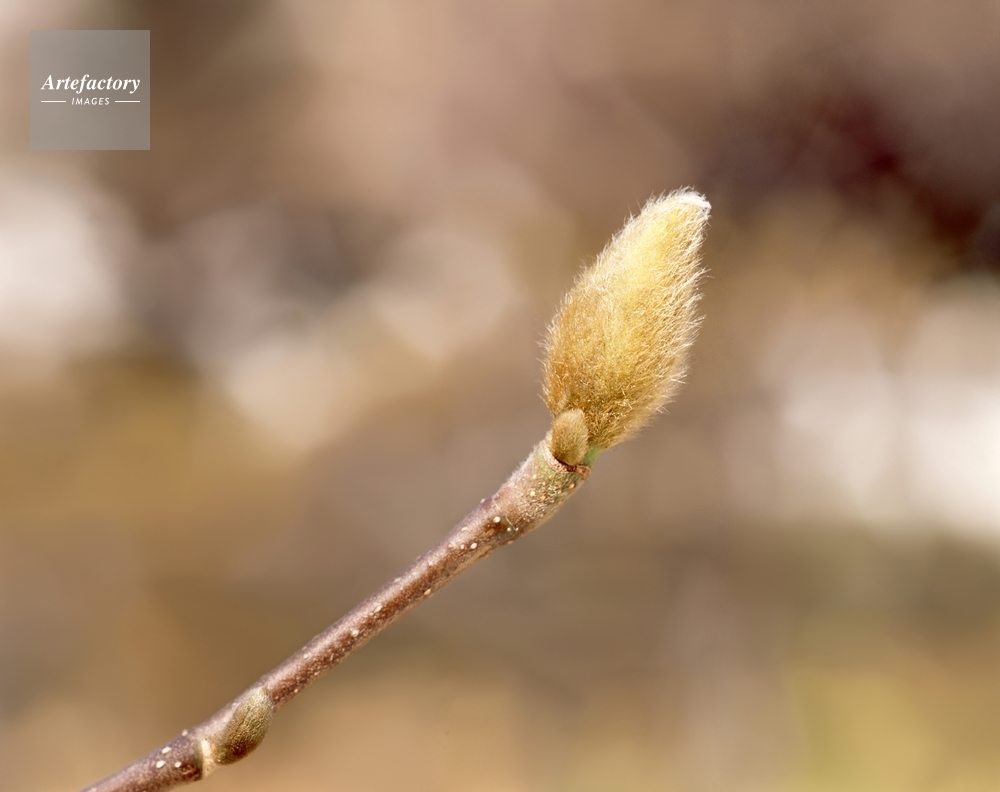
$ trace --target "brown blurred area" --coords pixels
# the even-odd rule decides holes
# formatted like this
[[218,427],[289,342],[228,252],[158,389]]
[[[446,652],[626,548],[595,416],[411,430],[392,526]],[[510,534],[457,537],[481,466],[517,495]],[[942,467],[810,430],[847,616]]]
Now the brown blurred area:
[[[539,338],[574,273],[651,194],[691,185],[713,201],[701,332],[681,397],[641,438],[603,456],[587,487],[545,528],[476,567],[282,711],[258,753],[202,782],[212,790],[752,791],[964,792],[1000,786],[1000,9],[996,2],[570,2],[566,0],[250,0],[6,3],[0,9],[0,628],[0,789],[77,790],[201,720],[423,551],[504,478],[548,426],[538,391]],[[151,30],[151,151],[36,152],[28,144],[28,30],[48,28],[134,28]]]

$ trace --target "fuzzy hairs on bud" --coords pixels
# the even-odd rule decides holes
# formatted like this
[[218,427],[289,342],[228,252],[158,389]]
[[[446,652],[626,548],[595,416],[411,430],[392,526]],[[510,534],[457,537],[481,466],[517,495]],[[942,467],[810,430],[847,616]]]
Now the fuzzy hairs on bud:
[[[688,350],[694,340],[699,322],[697,315],[700,250],[710,210],[709,201],[694,191],[681,190],[650,200],[636,217],[632,217],[576,282],[564,300],[548,331],[543,377],[545,401],[556,423],[565,422],[564,413],[580,410],[586,427],[587,453],[584,462],[589,464],[597,453],[635,435],[672,397],[684,378]],[[553,434],[554,438],[567,435],[565,430]],[[580,449],[574,448],[571,456],[577,457]],[[573,420],[578,435],[580,421]]]

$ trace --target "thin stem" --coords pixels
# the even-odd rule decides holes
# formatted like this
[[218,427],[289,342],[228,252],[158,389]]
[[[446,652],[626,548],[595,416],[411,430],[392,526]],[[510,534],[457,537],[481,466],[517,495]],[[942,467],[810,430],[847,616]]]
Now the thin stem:
[[203,778],[219,765],[234,763],[254,750],[265,737],[273,712],[299,694],[302,690],[469,566],[548,520],[588,475],[589,467],[565,465],[552,455],[547,440],[537,445],[529,457],[491,498],[485,499],[436,546],[414,562],[403,574],[381,588],[207,720],[107,778],[87,788],[84,792],[156,792]]

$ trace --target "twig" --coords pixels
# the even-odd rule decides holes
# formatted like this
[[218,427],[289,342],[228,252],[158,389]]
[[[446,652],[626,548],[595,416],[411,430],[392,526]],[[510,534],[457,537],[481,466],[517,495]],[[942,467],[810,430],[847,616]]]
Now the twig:
[[155,792],[204,778],[218,766],[233,763],[253,751],[265,737],[273,713],[345,658],[469,566],[536,527],[549,518],[588,476],[589,467],[564,465],[553,456],[546,441],[541,443],[498,491],[466,516],[441,542],[411,565],[402,575],[388,583],[206,721],[183,732],[173,740],[107,778],[87,788],[84,792]]

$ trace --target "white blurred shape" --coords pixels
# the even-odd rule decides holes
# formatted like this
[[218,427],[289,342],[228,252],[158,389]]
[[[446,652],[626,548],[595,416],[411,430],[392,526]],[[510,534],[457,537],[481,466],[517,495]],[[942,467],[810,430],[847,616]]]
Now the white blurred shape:
[[898,430],[897,398],[893,382],[883,364],[875,327],[863,316],[848,313],[802,318],[782,329],[774,351],[780,358],[770,363],[780,372],[781,389],[775,445],[779,475],[779,509],[790,514],[819,514],[838,512],[863,520],[880,520],[893,511],[892,495],[887,486],[896,457]]
[[[1000,539],[1000,288],[993,281],[971,281],[929,291],[902,343],[902,354],[893,355],[880,332],[877,316],[844,307],[835,309],[798,306],[779,325],[765,353],[760,374],[771,394],[776,428],[770,444],[758,432],[748,435],[740,420],[732,422],[726,444],[731,468],[756,463],[762,472],[755,477],[738,470],[730,470],[732,491],[741,508],[790,518],[807,517],[838,521],[846,519],[882,527],[928,525]],[[745,491],[748,482],[765,481],[768,462],[774,465],[775,495],[760,490],[753,499]]]
[[903,356],[903,372],[909,417],[905,451],[905,466],[914,505],[933,519],[953,523],[975,531],[1000,532],[1000,290],[995,283],[975,281],[952,293],[939,296],[924,312]]
[[1,173],[0,178],[0,350],[57,363],[73,355],[96,352],[117,341],[125,311],[117,268],[133,239],[122,212],[107,199],[90,190],[29,174]]
[[908,428],[908,455],[906,464],[914,504],[931,517],[975,530],[1000,531],[1000,379],[990,387],[979,381],[956,382],[926,387],[916,400]]
[[375,313],[403,343],[434,364],[443,364],[460,352],[480,344],[496,328],[515,294],[506,258],[499,248],[475,236],[447,226],[433,226],[419,229],[403,237],[389,250],[386,270],[371,287],[370,296]]
[[828,371],[791,382],[781,409],[778,451],[792,498],[802,507],[807,503],[806,494],[815,487],[823,489],[862,516],[878,506],[881,485],[892,462],[897,419],[891,380],[882,372]]
[[327,441],[336,431],[356,418],[360,400],[356,398],[358,370],[346,354],[323,343],[321,335],[315,332],[273,333],[236,355],[223,376],[226,388],[242,412],[290,451],[304,452]]

